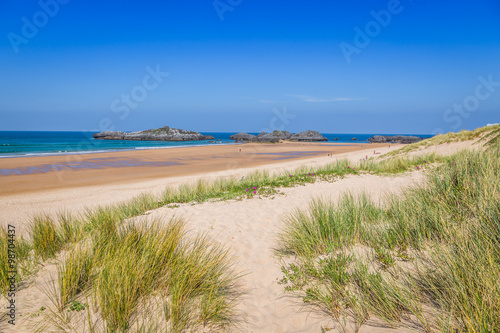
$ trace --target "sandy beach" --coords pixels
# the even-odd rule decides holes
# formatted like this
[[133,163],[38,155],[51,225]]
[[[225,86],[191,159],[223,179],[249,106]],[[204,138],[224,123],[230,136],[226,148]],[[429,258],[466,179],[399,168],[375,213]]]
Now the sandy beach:
[[[59,156],[0,160],[1,169],[16,169],[27,174],[0,175],[3,193],[0,197],[1,216],[0,221],[3,225],[12,224],[22,233],[36,214],[56,215],[60,211],[78,215],[88,209],[125,202],[143,193],[159,194],[167,188],[173,188],[203,179],[209,181],[230,177],[240,178],[257,170],[265,170],[271,174],[294,170],[302,166],[319,167],[345,158],[355,165],[367,156],[384,160],[386,155],[403,145],[379,145],[304,143],[274,145],[246,144],[239,145],[138,151],[82,155],[77,156],[81,167],[42,171],[44,165],[68,166],[73,156]],[[155,209],[133,218],[128,222],[167,224],[173,217],[185,220],[190,235],[206,234],[212,242],[225,246],[236,258],[235,270],[242,274],[238,287],[243,293],[237,307],[239,315],[238,322],[229,332],[343,332],[337,323],[324,313],[304,304],[301,299],[284,292],[284,286],[277,283],[283,277],[282,262],[275,252],[279,234],[287,217],[298,209],[305,209],[315,198],[337,203],[344,194],[365,194],[375,202],[383,206],[389,196],[423,184],[425,180],[425,171],[414,169],[403,174],[381,176],[368,174],[348,176],[328,181],[322,180],[300,186],[280,189],[281,194],[269,197],[259,196],[250,199],[207,202],[194,205],[189,203]],[[0,332],[34,332],[37,325],[41,323],[40,310],[52,306],[48,292],[53,286],[57,272],[57,260],[48,260],[16,294],[18,320],[15,329],[6,323],[5,316],[0,321]],[[413,317],[402,318],[400,326],[392,327],[380,319],[370,318],[358,332],[407,332],[424,330]],[[449,143],[411,151],[410,156],[426,153],[451,154],[460,149],[480,149],[475,140]],[[346,322],[348,331],[355,331],[354,323]],[[6,299],[1,299],[0,308],[6,308]],[[107,162],[97,166],[92,164],[103,160]]]
[[80,212],[86,207],[111,204],[128,200],[142,193],[158,193],[164,190],[166,186],[191,182],[200,179],[214,179],[220,177],[242,176],[257,170],[282,170],[295,168],[303,164],[312,165],[319,165],[331,162],[335,158],[350,158],[355,162],[367,156],[372,157],[390,150],[397,149],[398,145],[373,144],[297,143],[286,143],[282,144],[249,144],[144,150],[90,154],[0,159],[0,170],[5,170],[0,176],[0,224],[15,223],[23,227],[34,214],[53,213],[59,211]]
[[448,2],[413,1],[361,2],[346,1],[286,2],[217,0],[200,2],[172,1],[115,1],[101,2],[42,0],[29,5],[21,1],[3,1],[0,24],[4,36],[2,64],[3,93],[0,111],[0,333],[110,333],[287,333],[500,332],[500,74],[497,70],[500,53],[500,1]]
[[[240,177],[256,170],[266,170],[272,173],[292,170],[302,165],[320,166],[345,157],[355,163],[366,157],[381,156],[398,146],[349,144],[296,143],[294,144],[270,145],[247,144],[234,146],[206,147],[125,152],[77,156],[82,164],[98,159],[131,160],[149,165],[118,166],[110,165],[95,169],[79,168],[0,177],[3,192],[0,199],[2,209],[1,220],[2,224],[14,224],[22,230],[35,214],[45,213],[52,214],[62,211],[78,213],[87,208],[122,202],[142,193],[160,193],[167,186],[175,186],[203,179],[211,180],[222,177]],[[236,331],[249,332],[318,332],[323,327],[334,328],[331,318],[305,310],[298,299],[283,294],[283,287],[276,283],[282,277],[279,260],[272,254],[276,244],[276,236],[287,214],[299,207],[304,207],[314,198],[338,199],[342,194],[366,192],[378,201],[386,195],[418,183],[422,174],[415,173],[398,177],[353,176],[334,182],[321,182],[284,190],[284,195],[273,198],[209,203],[193,206],[185,204],[176,209],[161,208],[146,214],[147,220],[167,221],[173,216],[180,217],[188,221],[188,227],[192,232],[208,233],[211,239],[227,246],[238,258],[237,270],[243,272],[242,287],[246,292],[239,306],[242,319]],[[16,332],[32,332],[36,321],[25,316],[51,303],[44,290],[49,288],[56,265],[50,264],[37,273],[33,281],[34,285],[17,293],[18,314],[24,316],[16,328]],[[0,159],[2,169],[20,167],[24,170],[50,164],[61,166],[74,156],[55,156],[40,158]],[[381,323],[375,323],[379,332],[393,331]],[[156,165],[152,164],[166,161],[180,163],[173,165]],[[361,331],[372,331],[373,327],[367,324]],[[11,329],[4,324],[0,324],[1,329]]]
[[89,154],[62,155],[56,156],[8,158],[0,159],[0,196],[49,190],[97,185],[127,183],[154,179],[204,174],[211,172],[257,167],[262,165],[282,163],[288,161],[302,160],[334,154],[364,150],[368,153],[367,147],[374,149],[389,146],[385,144],[352,144],[318,143],[285,143],[281,144],[254,144],[222,145],[129,151]]

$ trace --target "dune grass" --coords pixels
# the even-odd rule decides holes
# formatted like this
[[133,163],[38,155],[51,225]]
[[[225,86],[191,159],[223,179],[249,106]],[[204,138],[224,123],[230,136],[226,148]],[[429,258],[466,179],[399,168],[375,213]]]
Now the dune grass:
[[47,216],[38,216],[34,218],[34,222],[30,227],[30,233],[32,236],[32,243],[34,251],[40,256],[42,260],[55,257],[55,256],[59,251],[62,248],[63,242],[59,233],[58,226],[51,217]]
[[205,235],[187,237],[183,220],[173,219],[165,224],[160,221],[148,224],[141,223],[110,226],[105,218],[106,241],[94,232],[89,239],[75,244],[62,255],[58,267],[57,284],[51,297],[55,304],[55,309],[48,312],[43,330],[54,326],[64,330],[78,329],[87,314],[74,311],[89,309],[92,319],[88,321],[95,331],[119,332],[140,331],[144,326],[137,323],[146,323],[155,330],[178,332],[200,328],[219,331],[231,326],[236,316],[235,306],[239,295],[236,284],[239,277],[233,269],[234,258],[223,246],[215,244]]
[[426,184],[419,188],[406,191],[404,195],[390,198],[383,208],[362,196],[357,198],[347,195],[337,203],[314,201],[309,209],[297,211],[289,217],[280,236],[279,253],[284,256],[297,255],[297,261],[283,266],[284,279],[280,282],[287,285],[287,290],[297,293],[306,301],[330,313],[340,326],[346,323],[346,318],[352,318],[358,329],[371,315],[382,319],[395,328],[409,318],[414,318],[426,330],[449,332],[463,331],[486,332],[500,331],[500,284],[498,278],[500,270],[500,152],[496,150],[481,151],[463,151],[450,157],[443,163],[429,170]]
[[[39,268],[39,263],[49,259],[53,259],[61,251],[78,242],[92,234],[99,234],[104,242],[107,234],[115,231],[116,222],[144,214],[148,211],[164,206],[175,207],[181,204],[197,204],[209,201],[226,200],[239,200],[272,196],[280,193],[280,188],[302,185],[319,181],[331,181],[349,175],[357,175],[361,173],[386,174],[393,174],[423,168],[438,160],[434,154],[422,156],[389,159],[382,161],[368,160],[356,165],[350,163],[346,160],[339,160],[320,167],[302,167],[294,170],[272,175],[266,172],[258,171],[247,175],[244,179],[228,178],[222,178],[212,182],[201,180],[193,184],[184,184],[175,189],[169,188],[159,195],[143,194],[129,201],[115,205],[89,209],[82,215],[73,215],[67,212],[62,212],[55,217],[44,215],[34,217],[32,222],[28,229],[28,234],[18,251],[17,258],[18,263],[23,269],[19,272],[18,281],[23,280]],[[0,275],[0,285],[8,285],[7,276]],[[6,270],[5,262],[0,262],[0,270]],[[1,289],[3,296],[6,289]]]
[[491,126],[492,130],[488,133],[483,136],[482,140],[486,141],[484,145],[491,147],[500,145],[500,125],[494,125],[496,126]]
[[[380,161],[368,160],[352,166],[347,160],[338,160],[323,167],[311,168],[302,168],[273,175],[263,172],[254,172],[243,179],[227,178],[212,182],[200,181],[196,183],[183,185],[176,189],[167,189],[161,194],[156,196],[144,194],[122,204],[94,208],[79,216],[61,212],[56,218],[45,215],[34,217],[26,238],[19,234],[17,246],[18,283],[37,270],[42,262],[51,260],[67,252],[76,258],[66,266],[60,266],[61,276],[68,274],[78,274],[68,281],[66,286],[62,285],[60,298],[58,307],[62,309],[71,304],[76,294],[86,294],[81,290],[104,290],[106,285],[99,289],[96,278],[90,273],[96,269],[112,275],[117,273],[94,265],[96,261],[100,263],[106,262],[106,245],[118,235],[121,227],[126,220],[163,206],[173,206],[184,203],[195,204],[217,200],[239,200],[276,195],[280,193],[280,188],[301,185],[318,181],[331,181],[340,177],[364,173],[381,174],[394,174],[409,170],[424,169],[431,165],[450,164],[452,160],[431,154],[425,156],[411,157],[398,157]],[[387,215],[387,211],[382,211],[366,200],[362,203],[358,203],[352,198],[345,202],[344,211],[337,217],[340,221],[351,218],[359,220],[359,229],[339,222],[337,234],[342,237],[332,243],[324,242],[321,251],[335,247],[340,247],[354,240],[363,242],[373,238],[366,226],[374,222],[378,215]],[[216,293],[202,298],[200,305],[204,310],[200,316],[208,321],[230,310]],[[179,322],[186,314],[185,302],[174,300],[172,304],[164,305],[168,316]],[[123,310],[123,317],[119,314],[105,314],[111,321],[116,329],[124,329],[124,318],[130,318],[130,314],[138,311],[135,306],[130,310]],[[8,283],[6,256],[0,259],[0,286],[4,296]],[[377,231],[385,237],[384,244],[395,244],[402,236],[394,232],[390,234],[382,231]],[[371,211],[365,215],[356,213],[358,204]],[[384,254],[383,249],[379,249],[379,257],[388,263],[391,261],[389,256]],[[6,244],[4,234],[0,232],[0,248]],[[317,245],[313,243],[305,251],[314,252]],[[140,293],[131,299],[140,300],[144,296]],[[400,242],[401,249],[413,243]],[[332,231],[326,225],[323,234]],[[90,248],[79,248],[80,244],[87,244]],[[396,203],[393,209],[395,215],[398,211]],[[129,288],[142,289],[133,284]],[[138,254],[124,252],[131,256]],[[123,266],[124,270],[134,268]],[[103,296],[102,301],[110,298]],[[410,234],[415,231],[407,230]]]
[[386,156],[391,157],[414,151],[422,148],[455,142],[474,140],[479,139],[479,141],[484,141],[485,146],[490,146],[500,141],[500,125],[493,125],[491,126],[486,126],[478,128],[472,131],[467,130],[463,130],[457,133],[451,132],[444,134],[440,134],[425,140],[407,145],[397,150],[387,153]]
[[[14,275],[19,276],[25,276],[31,274],[34,268],[33,260],[31,258],[32,242],[27,241],[22,235],[16,234],[16,236],[12,238],[8,236],[7,228],[0,227],[0,249],[1,253],[0,258],[0,293],[5,296],[10,288],[10,284],[11,280],[8,280]],[[9,263],[9,259],[14,261]]]

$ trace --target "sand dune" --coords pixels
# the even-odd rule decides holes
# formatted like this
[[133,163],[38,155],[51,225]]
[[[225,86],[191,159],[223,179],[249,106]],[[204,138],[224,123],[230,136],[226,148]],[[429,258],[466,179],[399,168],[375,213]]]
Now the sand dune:
[[[285,217],[296,209],[306,207],[313,198],[322,198],[336,200],[344,193],[366,193],[379,202],[384,196],[420,183],[423,179],[423,172],[415,172],[393,177],[386,177],[370,175],[351,176],[332,182],[321,182],[283,189],[283,194],[270,198],[257,198],[238,201],[209,202],[196,205],[184,204],[177,208],[159,208],[135,219],[158,220],[167,221],[173,216],[185,218],[192,232],[208,233],[211,238],[228,246],[238,258],[238,270],[246,274],[242,279],[242,286],[246,293],[238,307],[243,319],[233,331],[252,332],[319,332],[323,328],[334,328],[334,324],[330,318],[304,307],[302,302],[283,293],[283,287],[276,282],[282,278],[279,261],[273,253],[276,243],[276,236],[282,225]],[[125,200],[147,189],[152,192],[159,192],[167,185],[176,185],[197,180],[201,176],[186,176],[174,178],[139,182],[132,184],[107,185],[99,187],[65,189],[51,192],[25,194],[24,199],[33,203],[29,207],[25,201],[16,202],[16,196],[1,197],[5,213],[2,222],[18,217],[26,222],[31,214],[41,211],[52,213],[64,208],[72,212],[81,211],[85,206],[109,204]],[[32,332],[34,324],[40,321],[39,316],[32,317],[42,306],[47,307],[50,303],[48,296],[44,294],[55,272],[54,265],[48,265],[37,274],[30,286],[18,292],[17,297],[19,322],[16,326],[15,332]],[[319,156],[312,159],[290,161],[273,165],[259,166],[273,173],[303,165],[322,165],[333,161],[338,158],[347,158],[355,162],[366,156],[372,149],[332,156]],[[228,171],[208,173],[205,178],[214,178],[222,176],[240,176],[256,168],[242,168]],[[362,327],[361,332],[382,332],[395,330],[384,326],[380,321]],[[1,330],[13,329],[4,322],[0,326]],[[389,151],[388,147],[376,150],[383,153]],[[5,309],[5,300],[1,300],[0,305]]]
[[[321,327],[333,328],[334,324],[329,318],[317,313],[312,313],[298,300],[283,293],[283,286],[278,285],[277,281],[282,278],[279,261],[273,254],[273,250],[276,245],[276,236],[287,214],[299,207],[306,207],[312,198],[322,198],[336,200],[344,193],[368,193],[376,202],[389,193],[397,193],[403,189],[419,183],[423,178],[421,171],[396,177],[385,177],[368,175],[360,176],[350,176],[334,182],[320,182],[292,188],[283,189],[284,195],[278,195],[273,198],[258,198],[241,201],[227,201],[194,205],[184,204],[177,208],[161,208],[150,212],[136,219],[140,219],[168,221],[172,216],[182,217],[188,221],[188,227],[194,232],[208,232],[211,238],[230,247],[238,259],[238,270],[246,274],[242,279],[245,294],[239,307],[243,320],[239,328],[244,332],[321,332]],[[34,285],[19,292],[17,296],[18,314],[24,317],[16,328],[16,332],[32,332],[32,325],[37,322],[38,317],[26,317],[51,303],[43,291],[50,286],[50,276],[55,274],[54,266],[48,266],[37,274]],[[371,332],[376,329],[368,324],[360,331]],[[377,331],[395,330],[385,327],[378,327]],[[6,325],[2,324],[0,328],[7,329]]]
[[422,180],[422,173],[417,172],[399,177],[361,176],[350,176],[332,183],[324,182],[284,189],[284,195],[279,195],[272,199],[264,198],[241,201],[231,201],[203,204],[192,206],[187,204],[175,209],[161,208],[151,212],[147,217],[150,220],[156,219],[167,220],[174,216],[181,216],[187,219],[190,227],[199,232],[209,232],[214,240],[230,245],[239,259],[239,269],[249,274],[243,277],[244,287],[248,292],[240,306],[245,320],[242,328],[243,332],[320,332],[322,327],[335,327],[330,319],[302,308],[302,303],[283,293],[283,286],[277,285],[277,280],[282,278],[279,260],[272,254],[276,244],[276,236],[287,214],[298,208],[307,207],[311,199],[319,197],[336,201],[344,193],[368,193],[376,202],[389,193],[397,193],[403,189],[418,183]]

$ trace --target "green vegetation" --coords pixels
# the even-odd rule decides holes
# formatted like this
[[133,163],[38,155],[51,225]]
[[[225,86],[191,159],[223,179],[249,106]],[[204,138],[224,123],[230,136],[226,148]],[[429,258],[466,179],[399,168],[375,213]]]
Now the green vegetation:
[[485,136],[481,139],[486,140],[486,141],[485,145],[491,147],[492,147],[500,145],[500,125],[490,126],[494,130],[484,135]]
[[407,191],[401,196],[390,198],[386,206],[381,207],[363,196],[357,198],[347,195],[336,203],[314,201],[309,209],[299,210],[290,216],[280,237],[279,254],[298,258],[287,265],[283,265],[284,279],[280,282],[287,285],[286,290],[296,293],[306,302],[330,313],[340,326],[344,326],[348,317],[352,318],[358,329],[370,316],[380,318],[395,327],[405,324],[405,319],[413,318],[418,321],[423,329],[447,332],[465,331],[482,332],[500,332],[500,286],[498,279],[500,267],[500,153],[497,149],[484,151],[462,151],[429,170],[425,186]]
[[429,147],[448,143],[480,139],[480,141],[486,141],[484,145],[489,146],[494,145],[500,141],[500,124],[478,128],[473,131],[463,130],[457,133],[453,132],[437,135],[433,137],[416,143],[410,144],[387,154],[384,156],[394,156]]
[[[59,214],[56,218],[44,215],[35,217],[28,231],[28,241],[22,239],[17,239],[17,247],[18,281],[24,279],[35,272],[41,262],[55,257],[69,246],[82,240],[90,234],[96,233],[105,239],[106,235],[113,232],[117,222],[141,215],[151,210],[166,206],[174,208],[183,203],[197,204],[209,201],[226,200],[240,200],[258,197],[267,197],[279,194],[279,188],[302,185],[320,180],[325,181],[332,181],[341,177],[363,173],[390,174],[425,168],[437,159],[436,155],[431,154],[426,156],[397,158],[381,161],[367,160],[356,166],[352,165],[346,160],[339,160],[319,168],[301,168],[275,175],[271,175],[265,172],[255,172],[242,179],[229,178],[219,179],[213,182],[199,181],[194,184],[185,184],[176,189],[166,189],[162,194],[155,196],[148,194],[144,194],[122,204],[87,210],[85,214],[77,216],[64,212]],[[7,273],[8,269],[6,256],[0,260],[0,285],[3,296],[9,283]],[[6,245],[7,239],[5,234],[0,234],[0,246]]]
[[162,224],[158,221],[146,223],[121,223],[112,219],[112,212],[101,211],[93,221],[94,232],[89,231],[83,240],[69,246],[68,250],[61,254],[57,270],[58,282],[51,295],[55,308],[46,313],[41,329],[47,329],[53,326],[65,331],[76,330],[83,320],[94,330],[98,327],[110,332],[142,331],[143,324],[147,323],[150,331],[167,331],[178,332],[200,328],[218,331],[232,325],[236,314],[235,307],[239,294],[235,284],[239,278],[233,269],[234,259],[225,248],[212,242],[205,236],[188,237],[185,232],[184,221],[174,220]]
[[38,216],[34,218],[34,221],[30,228],[31,228],[30,233],[32,237],[32,242],[33,248],[36,254],[40,256],[42,260],[55,257],[61,248],[63,244],[61,237],[57,230],[58,226],[56,224],[53,219],[48,216]]
[[0,250],[2,255],[0,255],[0,289],[4,295],[6,294],[9,289],[10,282],[9,279],[9,271],[10,271],[9,267],[8,244],[9,244],[8,240],[9,240],[6,228],[0,228]]
[[[181,241],[174,247],[174,259],[163,267],[139,272],[160,257],[154,257],[174,239],[182,240],[181,223],[172,222],[165,228],[129,225],[127,220],[163,206],[176,207],[183,203],[193,204],[221,200],[240,200],[280,194],[280,188],[308,184],[319,180],[332,181],[341,177],[363,173],[388,174],[425,169],[430,173],[431,187],[408,193],[404,199],[392,199],[388,208],[380,208],[365,197],[357,198],[347,197],[337,206],[319,201],[314,203],[310,211],[299,212],[288,220],[289,227],[282,237],[282,254],[297,254],[302,259],[292,267],[284,268],[291,290],[305,290],[308,302],[327,307],[340,320],[346,313],[353,314],[359,324],[365,321],[369,313],[377,315],[396,325],[402,313],[413,313],[427,326],[421,304],[430,304],[440,312],[443,328],[460,327],[471,328],[466,320],[476,323],[479,317],[490,327],[496,327],[488,320],[498,308],[493,295],[498,295],[494,280],[488,279],[500,261],[493,240],[496,235],[490,220],[498,217],[498,150],[491,149],[486,153],[473,153],[444,158],[432,154],[414,157],[395,157],[379,161],[371,159],[352,166],[347,160],[340,160],[319,168],[303,168],[275,175],[257,171],[241,179],[229,178],[208,182],[203,181],[170,189],[157,196],[144,194],[126,203],[89,210],[78,216],[62,212],[57,217],[39,216],[34,218],[26,238],[19,232],[16,236],[16,264],[19,283],[37,271],[41,264],[63,258],[58,268],[58,287],[54,299],[53,324],[65,331],[69,314],[87,312],[89,329],[93,320],[101,319],[112,330],[131,330],[155,331],[159,326],[180,330],[200,325],[219,327],[228,326],[233,312],[234,290],[229,287],[235,280],[227,253],[200,236],[189,243]],[[0,256],[0,289],[4,297],[9,287],[8,255]],[[458,274],[453,282],[445,279],[454,266],[466,270],[474,261],[491,267],[480,272],[473,270]],[[455,288],[460,283],[462,302],[453,307],[442,288]],[[144,316],[148,305],[159,300],[163,311],[148,322]],[[485,283],[470,288],[464,278],[483,275]],[[0,230],[0,250],[6,254],[9,240],[6,230]],[[468,290],[477,290],[478,304],[464,305]],[[392,297],[390,311],[378,307],[385,292]],[[476,259],[483,243],[490,264]],[[400,267],[404,262],[423,276],[411,275]],[[354,245],[361,245],[368,249],[369,255],[359,256]],[[472,257],[457,257],[463,251],[474,246],[477,253],[469,252]],[[484,309],[467,319],[464,313],[480,306]],[[489,129],[488,143],[498,137],[498,133]],[[76,301],[89,305],[86,311],[74,305]],[[370,299],[374,287],[378,288],[377,301]],[[96,310],[100,317],[92,319],[89,308]],[[210,285],[201,282],[200,277],[210,276]],[[451,249],[450,245],[456,240],[464,241]],[[450,316],[457,319],[452,323],[444,324]],[[116,288],[110,281],[120,281],[120,288]],[[126,260],[137,260],[140,264],[132,265]],[[483,228],[486,219],[491,227],[487,230]],[[410,286],[419,291],[418,295],[410,292]],[[477,239],[473,242],[468,237],[473,233]],[[316,280],[315,287],[306,287]]]
[[[33,264],[31,259],[30,261],[30,252],[33,247],[32,243],[25,240],[22,236],[18,235],[10,238],[6,228],[0,227],[0,249],[1,253],[0,258],[0,291],[2,295],[6,295],[10,287],[10,282],[9,278],[13,275],[12,272],[17,272],[18,275],[25,276],[30,274],[33,270]],[[13,251],[12,245],[15,245],[15,251]],[[9,259],[13,261],[11,264]],[[10,243],[11,247],[8,247]]]

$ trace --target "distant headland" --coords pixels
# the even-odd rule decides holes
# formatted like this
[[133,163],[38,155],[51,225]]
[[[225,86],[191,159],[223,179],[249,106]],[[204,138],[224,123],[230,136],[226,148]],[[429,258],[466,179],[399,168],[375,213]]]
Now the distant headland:
[[[131,132],[113,131],[100,132],[93,135],[94,139],[105,140],[124,140],[147,141],[192,141],[215,140],[214,136],[208,135],[204,135],[198,132],[187,130],[173,128],[165,126],[161,128],[142,131]],[[328,141],[327,138],[317,131],[309,130],[304,131],[293,134],[292,132],[276,130],[270,133],[262,132],[257,135],[249,134],[245,132],[238,133],[230,136],[230,140],[238,142],[269,143],[278,143],[282,140],[300,142],[315,142]],[[372,143],[401,143],[405,144],[417,142],[424,139],[417,136],[405,136],[401,135],[391,136],[374,135],[367,140]],[[357,138],[352,138],[351,141],[357,141]],[[337,138],[332,140],[336,142]]]

